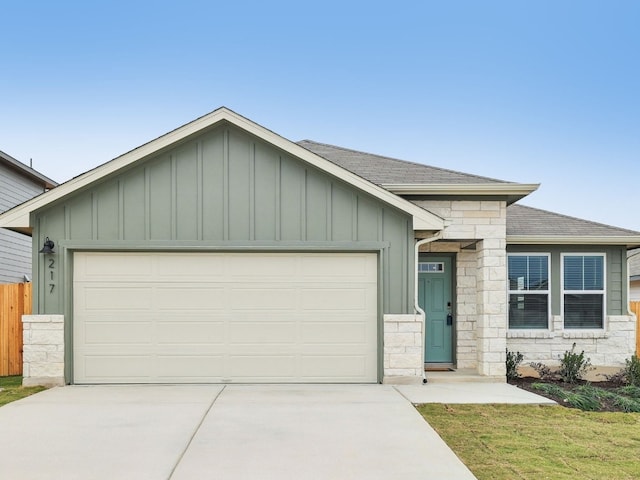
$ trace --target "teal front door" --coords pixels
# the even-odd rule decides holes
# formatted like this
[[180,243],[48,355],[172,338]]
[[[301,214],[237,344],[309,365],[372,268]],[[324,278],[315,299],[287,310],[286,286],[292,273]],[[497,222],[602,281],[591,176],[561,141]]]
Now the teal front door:
[[452,264],[452,257],[420,257],[418,269],[419,273],[419,304],[426,314],[425,363],[453,363],[453,333]]

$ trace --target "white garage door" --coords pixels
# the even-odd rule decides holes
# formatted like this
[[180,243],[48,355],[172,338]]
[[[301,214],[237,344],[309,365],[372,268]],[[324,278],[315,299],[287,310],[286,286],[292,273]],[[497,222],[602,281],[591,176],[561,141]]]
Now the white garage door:
[[319,382],[377,382],[377,258],[375,254],[351,253],[103,253],[74,254],[74,383]]

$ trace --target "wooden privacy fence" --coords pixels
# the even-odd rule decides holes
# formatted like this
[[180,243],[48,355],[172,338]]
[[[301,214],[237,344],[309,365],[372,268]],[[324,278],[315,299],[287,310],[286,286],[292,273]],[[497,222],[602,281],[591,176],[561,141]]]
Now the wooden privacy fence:
[[30,314],[32,310],[32,283],[20,283],[18,284],[0,284],[0,376],[17,375],[22,375],[22,364],[23,332],[21,319],[23,314]]
[[640,333],[639,335],[640,329],[640,301],[631,301],[630,304],[630,309],[636,316],[636,354],[640,356]]

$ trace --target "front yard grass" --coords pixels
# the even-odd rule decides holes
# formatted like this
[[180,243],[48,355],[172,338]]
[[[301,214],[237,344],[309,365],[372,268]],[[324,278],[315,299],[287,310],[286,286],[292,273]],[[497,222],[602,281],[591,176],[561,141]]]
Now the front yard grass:
[[571,479],[606,479],[627,480],[640,478],[640,413],[585,412],[558,406],[518,405],[471,405],[426,404],[417,406],[418,410],[479,480],[548,479],[556,480]]
[[22,376],[10,376],[8,377],[0,377],[0,407],[14,401],[24,398],[40,391],[45,390],[45,387],[38,386],[30,387],[22,387]]

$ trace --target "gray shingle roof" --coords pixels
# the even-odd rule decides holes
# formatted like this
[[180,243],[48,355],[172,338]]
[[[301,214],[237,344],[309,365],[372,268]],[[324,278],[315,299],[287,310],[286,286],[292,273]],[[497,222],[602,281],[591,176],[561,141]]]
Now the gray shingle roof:
[[598,223],[526,206],[514,204],[507,207],[507,235],[520,236],[578,236],[576,237],[603,236],[613,237],[620,236],[639,236],[639,232],[620,228]]
[[[401,184],[420,184],[431,185],[442,184],[461,185],[484,184],[498,184],[503,185],[513,183],[504,181],[401,160],[316,142],[309,140],[304,140],[296,143],[302,147],[378,185]],[[530,236],[595,237],[640,236],[640,232],[624,229],[517,204],[513,204],[507,207],[507,235],[516,236]]]
[[348,149],[307,140],[304,140],[296,143],[302,147],[352,172],[377,185],[391,184],[483,184],[498,183],[502,184],[509,183],[504,181],[445,169],[402,160]]

